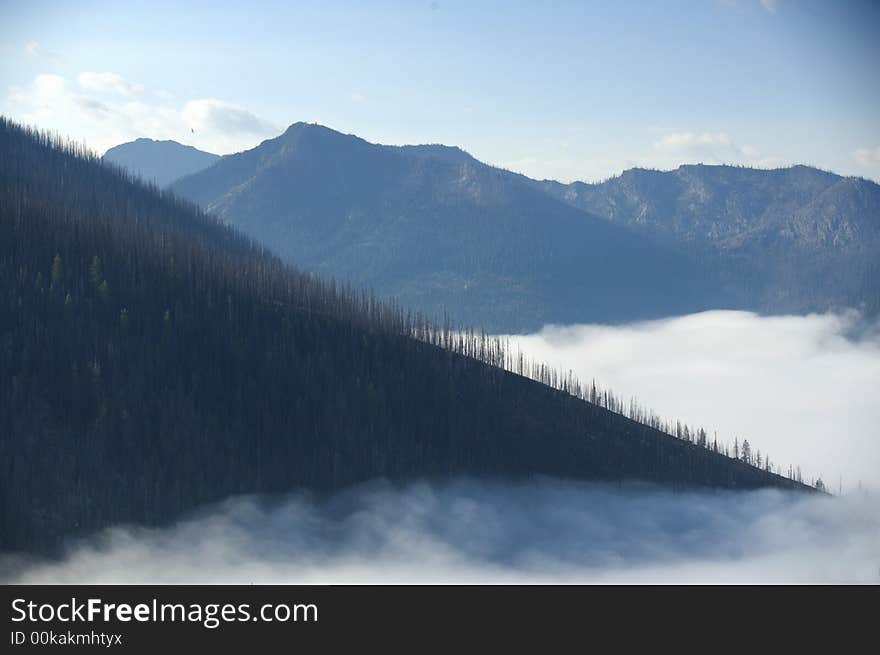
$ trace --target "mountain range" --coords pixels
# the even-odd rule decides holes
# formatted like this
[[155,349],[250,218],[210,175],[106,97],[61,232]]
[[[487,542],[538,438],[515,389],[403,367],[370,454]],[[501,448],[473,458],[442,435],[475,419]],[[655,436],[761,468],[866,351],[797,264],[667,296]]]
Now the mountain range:
[[873,316],[880,311],[880,186],[868,180],[844,177],[805,166],[768,170],[728,166],[685,165],[671,171],[632,169],[602,183],[539,181],[482,163],[456,146],[383,146],[315,124],[296,123],[281,135],[245,152],[220,158],[167,186],[172,192],[194,202],[304,270],[350,282],[425,313],[498,332],[530,331],[548,323],[602,322],[611,323],[689,313],[707,309],[747,309],[764,313],[803,313],[856,307]]
[[395,147],[378,145],[319,126],[297,123],[276,139],[269,140],[250,151],[222,158],[217,164],[171,184],[170,189],[267,246],[286,261],[320,275],[347,281],[437,318],[447,313],[456,321],[496,330],[532,329],[548,321],[577,322],[647,318],[666,313],[683,313],[708,307],[717,289],[705,281],[712,276],[699,263],[554,198],[506,172],[484,165],[460,149],[436,145]]
[[857,307],[874,316],[880,309],[880,185],[865,179],[841,176],[806,166],[767,170],[728,166],[685,165],[669,172],[635,169],[600,184],[541,182],[535,184],[556,198],[651,239],[654,243],[667,244],[709,261],[738,292],[740,301],[748,308],[771,313],[823,311]]

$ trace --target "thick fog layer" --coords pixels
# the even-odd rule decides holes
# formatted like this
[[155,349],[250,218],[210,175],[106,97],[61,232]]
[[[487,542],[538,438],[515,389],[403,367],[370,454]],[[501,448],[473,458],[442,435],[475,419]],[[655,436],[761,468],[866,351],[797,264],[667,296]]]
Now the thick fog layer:
[[821,475],[829,488],[837,492],[841,475],[844,490],[857,488],[859,481],[880,489],[880,330],[876,324],[866,325],[857,314],[763,317],[748,312],[714,311],[670,319],[617,326],[549,326],[537,334],[511,338],[527,355],[576,372],[583,381],[595,380],[624,397],[633,396],[665,418],[682,421],[718,433],[719,440],[749,439],[754,454],[756,447],[787,470],[788,464],[802,465],[805,481]]
[[395,487],[379,482],[363,486],[318,502],[302,496],[273,500],[246,498],[232,500],[172,527],[160,529],[116,528],[75,547],[60,564],[5,560],[0,565],[4,581],[31,583],[189,583],[536,582],[730,582],[880,582],[880,514],[877,499],[858,493],[840,498],[775,491],[678,493],[640,485],[603,485],[542,479],[515,483],[462,480]]

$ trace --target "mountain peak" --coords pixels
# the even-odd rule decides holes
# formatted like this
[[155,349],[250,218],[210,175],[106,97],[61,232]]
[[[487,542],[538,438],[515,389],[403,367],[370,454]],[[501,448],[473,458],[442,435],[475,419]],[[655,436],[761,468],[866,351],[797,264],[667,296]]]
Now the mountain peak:
[[315,122],[313,123],[299,121],[290,125],[277,139],[286,143],[292,142],[303,143],[302,139],[316,139],[308,143],[325,145],[333,140],[339,143],[345,142],[366,144],[380,148],[399,151],[405,154],[420,157],[430,157],[450,162],[459,162],[473,160],[472,156],[458,146],[451,146],[439,143],[395,145],[383,145],[369,142],[353,134],[348,134]]
[[212,154],[205,151],[201,151],[193,146],[188,144],[182,143],[172,139],[155,139],[147,137],[140,137],[130,142],[124,143],[110,148],[107,152],[133,144],[144,146],[156,146],[183,149],[193,151],[204,152],[209,155]]
[[315,122],[310,123],[302,121],[298,121],[288,126],[288,127],[281,136],[287,136],[299,134],[311,131],[316,132],[328,132],[342,134],[338,131],[331,128]]
[[340,131],[316,122],[307,122],[299,121],[290,125],[278,138],[284,140],[289,140],[292,138],[312,137],[339,138],[362,141],[360,138],[352,134],[347,134]]
[[[347,144],[368,144],[365,140],[352,134],[347,134],[318,123],[309,123],[300,121],[292,124],[280,135],[274,139],[270,139],[264,144],[273,144],[276,148],[280,147],[280,151],[275,152],[288,153],[293,148],[297,149],[302,147],[319,148],[323,151],[332,151],[336,147],[341,147]],[[253,150],[258,151],[263,144]],[[270,147],[266,152],[270,152],[274,149]]]
[[199,150],[194,147],[171,140],[157,140],[141,137],[135,140],[115,146],[107,150],[102,157],[103,160],[124,168],[145,180],[164,187],[177,179],[204,169],[216,162],[220,157],[215,154]]

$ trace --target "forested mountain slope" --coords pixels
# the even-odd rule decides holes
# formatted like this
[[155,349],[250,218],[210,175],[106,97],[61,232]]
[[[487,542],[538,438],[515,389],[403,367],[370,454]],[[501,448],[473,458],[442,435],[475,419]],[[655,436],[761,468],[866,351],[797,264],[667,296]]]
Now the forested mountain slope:
[[[298,272],[193,207],[142,184],[91,155],[0,119],[0,540],[0,550],[54,550],[69,536],[120,522],[161,523],[203,503],[242,493],[334,488],[380,475],[394,479],[465,474],[498,476],[540,474],[598,479],[640,478],[666,484],[751,488],[766,485],[807,489],[797,483],[717,452],[705,439],[678,438],[572,395],[578,393],[619,411],[621,405],[539,366],[525,367],[490,339],[439,327],[368,297]],[[543,384],[486,362],[502,363],[553,384]]]
[[225,157],[214,166],[175,182],[170,188],[272,249],[287,262],[319,274],[333,276],[438,317],[448,312],[453,318],[497,332],[535,329],[548,322],[612,322],[680,314],[720,306],[736,306],[706,266],[622,228],[584,213],[534,187],[526,179],[486,165],[457,148],[434,145],[397,147],[378,145],[316,125],[297,123],[277,138],[266,141],[249,151]]

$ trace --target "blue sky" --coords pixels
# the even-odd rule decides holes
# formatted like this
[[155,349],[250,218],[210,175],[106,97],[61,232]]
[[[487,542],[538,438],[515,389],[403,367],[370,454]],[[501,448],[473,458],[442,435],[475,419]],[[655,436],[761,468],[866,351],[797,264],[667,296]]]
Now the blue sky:
[[342,3],[122,2],[0,2],[0,113],[69,135],[99,150],[139,136],[173,139],[221,154],[249,148],[299,120],[314,121],[382,143],[440,142],[460,146],[485,161],[539,177],[597,180],[633,166],[668,168],[696,161],[767,166],[803,163],[880,180],[880,3],[806,0],[710,0],[634,2],[460,2],[452,0]]

